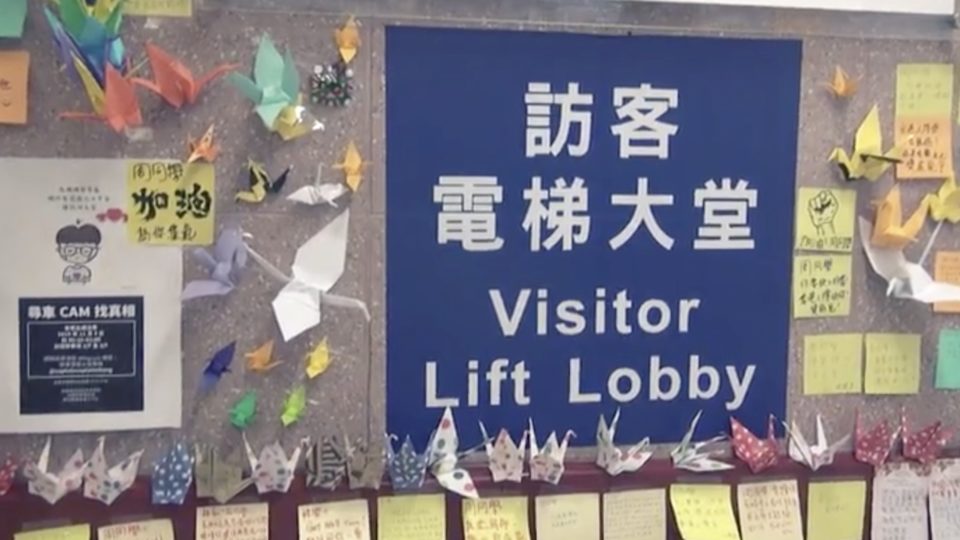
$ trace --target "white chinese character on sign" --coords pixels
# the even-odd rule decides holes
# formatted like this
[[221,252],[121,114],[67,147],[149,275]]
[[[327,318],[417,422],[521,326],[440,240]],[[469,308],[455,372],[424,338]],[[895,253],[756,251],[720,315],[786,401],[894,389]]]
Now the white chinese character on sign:
[[669,156],[669,138],[678,132],[678,125],[660,121],[660,117],[670,109],[675,109],[678,105],[678,91],[674,89],[659,89],[645,83],[638,87],[618,87],[614,89],[614,104],[618,118],[627,120],[611,127],[611,131],[619,137],[619,154],[622,159],[636,156],[651,156],[666,160]]
[[465,251],[491,251],[501,249],[504,240],[496,235],[496,215],[493,205],[502,202],[502,187],[497,184],[497,178],[488,176],[441,176],[433,191],[433,202],[441,204],[441,210],[438,214],[438,244],[445,244],[449,242],[460,242]]
[[42,319],[52,319],[56,318],[56,311],[54,305],[44,305],[42,308]]
[[[530,233],[530,251],[539,251],[541,247],[549,250],[560,242],[562,251],[570,251],[574,244],[583,244],[588,240],[590,225],[590,217],[586,214],[588,206],[588,193],[582,178],[575,178],[569,186],[563,178],[557,178],[549,191],[541,188],[541,177],[532,177],[530,188],[523,190],[523,199],[530,202],[522,225],[525,231]],[[541,226],[544,221],[551,232],[546,239],[542,240]]]
[[27,311],[27,318],[35,320],[40,319],[42,315],[42,311],[40,306],[34,305],[29,305]]
[[[592,120],[591,111],[582,109],[593,104],[593,94],[580,94],[579,83],[568,83],[566,93],[552,93],[551,84],[544,82],[530,82],[524,97],[527,121],[526,134],[526,157],[541,155],[550,155],[557,156],[566,145],[569,156],[581,157],[589,150]],[[552,106],[560,106],[559,127],[554,137],[551,128]],[[569,143],[571,129],[575,126],[579,128],[577,143]]]
[[637,180],[637,190],[635,194],[613,194],[610,199],[613,206],[634,206],[633,214],[625,227],[615,236],[609,240],[610,247],[615,250],[620,248],[624,244],[633,236],[641,225],[645,223],[653,239],[665,249],[671,250],[674,240],[659,225],[653,212],[653,206],[673,206],[674,198],[672,194],[649,194],[647,186],[648,179],[640,176]]
[[703,226],[698,228],[698,237],[694,241],[694,249],[753,249],[754,245],[747,217],[748,208],[754,208],[757,204],[757,190],[748,187],[748,182],[742,179],[738,180],[734,187],[731,178],[723,178],[719,186],[713,179],[706,182],[703,187],[695,190],[695,206],[703,209]]
[[133,304],[124,304],[122,311],[122,318],[134,318],[136,315],[136,306]]

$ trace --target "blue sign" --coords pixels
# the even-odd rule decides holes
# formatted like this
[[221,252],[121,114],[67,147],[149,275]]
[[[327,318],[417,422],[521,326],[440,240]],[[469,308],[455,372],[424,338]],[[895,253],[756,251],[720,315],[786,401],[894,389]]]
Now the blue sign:
[[768,414],[785,415],[788,352],[790,279],[801,57],[799,41],[673,37],[637,37],[390,27],[387,32],[387,203],[387,429],[425,441],[446,405],[453,407],[465,443],[479,440],[478,419],[492,431],[505,426],[517,437],[532,417],[541,440],[551,431],[573,429],[579,436],[572,444],[592,445],[599,415],[623,409],[617,440],[626,443],[648,436],[655,442],[679,441],[696,412],[703,409],[698,438],[728,431],[731,414],[761,433]]
[[20,341],[20,414],[56,414],[61,413],[142,411],[144,407],[143,324],[143,297],[65,297],[61,298],[20,298],[19,303]]

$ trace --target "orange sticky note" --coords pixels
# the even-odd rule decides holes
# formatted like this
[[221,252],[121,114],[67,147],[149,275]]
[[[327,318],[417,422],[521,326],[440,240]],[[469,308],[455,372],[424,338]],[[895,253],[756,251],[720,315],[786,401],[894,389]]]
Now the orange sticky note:
[[17,124],[22,125],[27,123],[27,93],[29,62],[29,53],[25,51],[0,51],[0,124]]
[[[960,285],[960,251],[938,251],[935,256],[934,277],[936,281]],[[960,302],[938,302],[934,304],[934,311],[940,313],[960,313]]]

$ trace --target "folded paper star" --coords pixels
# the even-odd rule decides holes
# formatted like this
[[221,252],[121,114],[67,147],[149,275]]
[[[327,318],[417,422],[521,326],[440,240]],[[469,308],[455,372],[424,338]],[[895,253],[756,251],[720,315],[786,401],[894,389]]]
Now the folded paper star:
[[387,452],[387,469],[391,479],[391,484],[394,491],[414,491],[422,487],[430,457],[429,449],[418,455],[408,434],[397,453],[393,450],[391,439],[396,437],[386,436],[385,445]]
[[84,486],[83,493],[85,498],[98,500],[108,505],[112,504],[118,497],[132,485],[136,478],[140,460],[144,451],[140,450],[133,453],[113,467],[108,467],[104,453],[105,437],[98,438],[98,444],[91,457],[84,474]]
[[306,454],[305,466],[307,474],[306,485],[310,487],[318,487],[333,490],[342,482],[347,472],[347,466],[345,452],[337,443],[333,436],[323,436],[319,442],[311,446]]
[[51,439],[48,437],[39,458],[36,463],[30,462],[25,464],[23,473],[28,482],[28,493],[39,496],[51,504],[55,504],[67,493],[78,490],[82,484],[86,463],[83,458],[83,451],[78,448],[64,464],[59,473],[48,472],[48,468],[51,445]]
[[241,66],[237,64],[224,64],[215,68],[198,78],[178,59],[154,44],[147,42],[146,51],[153,74],[154,80],[135,78],[131,81],[158,95],[173,108],[178,109],[186,105],[195,103],[203,89],[216,80]]
[[850,438],[849,432],[832,444],[828,443],[821,415],[818,414],[816,420],[816,443],[812,445],[808,443],[795,423],[791,422],[791,426],[784,425],[789,435],[788,454],[792,460],[805,465],[812,470],[815,471],[824,466],[832,464],[837,451],[844,446]]
[[350,489],[379,489],[385,469],[386,452],[384,447],[374,444],[368,445],[360,441],[352,442],[348,437],[344,437],[347,470]]
[[861,414],[857,410],[855,425],[854,457],[858,461],[872,465],[877,469],[885,462],[899,433],[899,428],[892,431],[887,421],[881,422],[868,431],[864,430],[861,425]]
[[692,421],[680,444],[671,451],[671,458],[675,468],[688,470],[694,472],[710,472],[734,469],[733,465],[717,460],[714,456],[718,452],[706,449],[711,445],[727,438],[722,435],[700,442],[691,442],[702,413],[700,410]]
[[209,274],[209,279],[204,279],[189,281],[186,285],[181,296],[181,300],[185,301],[206,296],[225,295],[234,289],[247,260],[247,247],[244,241],[244,234],[238,226],[226,226],[221,231],[211,252],[203,248],[197,248],[192,251],[193,255]]
[[925,466],[933,463],[937,458],[940,452],[954,435],[953,430],[942,427],[942,423],[938,421],[916,432],[910,432],[905,410],[902,408],[900,434],[903,445],[903,456],[918,462]]
[[264,373],[279,365],[280,361],[274,361],[272,356],[274,345],[274,340],[269,340],[256,349],[250,352],[245,354],[248,370],[257,373]]
[[625,472],[631,472],[639,470],[651,457],[654,453],[649,449],[650,439],[646,438],[625,450],[617,447],[614,442],[616,430],[620,415],[619,407],[608,426],[604,415],[600,416],[596,435],[597,451],[596,464],[610,475],[615,476]]
[[515,443],[506,429],[501,429],[494,442],[488,435],[484,425],[481,421],[480,428],[484,438],[484,442],[488,460],[488,467],[495,483],[506,481],[521,482],[523,476],[528,432],[524,431],[519,443]]
[[928,211],[929,200],[923,200],[907,220],[903,221],[902,212],[901,193],[898,185],[894,185],[882,201],[878,203],[871,243],[875,246],[885,248],[900,249],[905,247],[916,239],[917,235],[922,228]]
[[196,493],[197,497],[204,498],[213,497],[219,504],[225,504],[253,483],[253,477],[243,477],[243,467],[218,455],[212,447],[201,445],[195,445],[195,471]]
[[774,415],[768,415],[767,436],[765,440],[757,437],[733,417],[730,417],[733,449],[735,454],[741,461],[745,462],[754,474],[761,472],[776,465],[779,460],[779,450],[775,436],[774,424],[775,420]]
[[156,505],[182,505],[187,495],[192,482],[195,457],[186,444],[181,442],[176,444],[172,450],[154,463],[151,481],[151,502]]
[[850,181],[862,178],[874,181],[884,174],[891,165],[901,162],[902,147],[896,146],[885,153],[883,151],[883,142],[878,107],[874,105],[858,129],[855,136],[853,152],[850,156],[841,148],[837,148],[831,153],[829,160],[836,161],[845,180]]
[[529,447],[530,451],[529,458],[530,474],[531,480],[551,483],[557,485],[565,471],[565,455],[570,438],[576,436],[573,431],[568,430],[559,443],[556,432],[551,432],[541,449],[538,444],[532,419],[528,419]]
[[458,464],[459,458],[458,452],[459,440],[451,408],[447,407],[442,416],[438,426],[431,439],[429,447],[429,459],[431,472],[443,488],[468,498],[479,498],[478,494],[469,472]]
[[259,494],[274,492],[286,493],[290,488],[302,450],[298,445],[289,457],[279,443],[275,442],[264,447],[257,457],[244,434],[243,439],[250,468],[252,472],[252,478]]

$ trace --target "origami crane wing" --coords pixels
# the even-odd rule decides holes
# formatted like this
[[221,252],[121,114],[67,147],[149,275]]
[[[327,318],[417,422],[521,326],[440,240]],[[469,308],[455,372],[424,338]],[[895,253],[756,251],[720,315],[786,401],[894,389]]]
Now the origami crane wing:
[[469,498],[479,498],[476,488],[468,471],[458,465],[458,457],[457,453],[459,442],[455,423],[451,409],[447,407],[431,440],[428,453],[431,461],[431,471],[441,486],[448,490]]
[[936,194],[929,195],[925,198],[929,201],[929,208],[931,217],[936,221],[942,221],[947,220],[952,223],[956,223],[960,222],[960,191],[957,187],[955,176],[953,175],[946,178]]
[[161,96],[167,103],[175,108],[179,108],[186,104],[191,104],[195,102],[204,87],[218,78],[237,68],[236,64],[221,65],[213,69],[198,80],[194,78],[193,73],[180,61],[159,47],[151,43],[147,43],[146,48],[148,57],[155,80],[134,79],[133,82]]
[[901,250],[888,249],[875,247],[869,239],[872,238],[873,230],[872,225],[865,219],[861,217],[858,220],[862,246],[874,271],[888,282],[896,278],[903,279],[909,279],[907,268],[908,263]]
[[868,113],[856,131],[854,142],[855,158],[859,156],[879,157],[883,157],[882,145],[883,141],[878,108],[875,104]]
[[179,505],[183,504],[193,479],[193,471],[195,458],[185,444],[181,442],[154,464],[151,480],[151,500],[153,504],[174,504]]
[[290,393],[285,402],[281,418],[283,426],[287,427],[298,421],[306,408],[307,401],[306,396],[306,388],[303,384],[299,385]]

